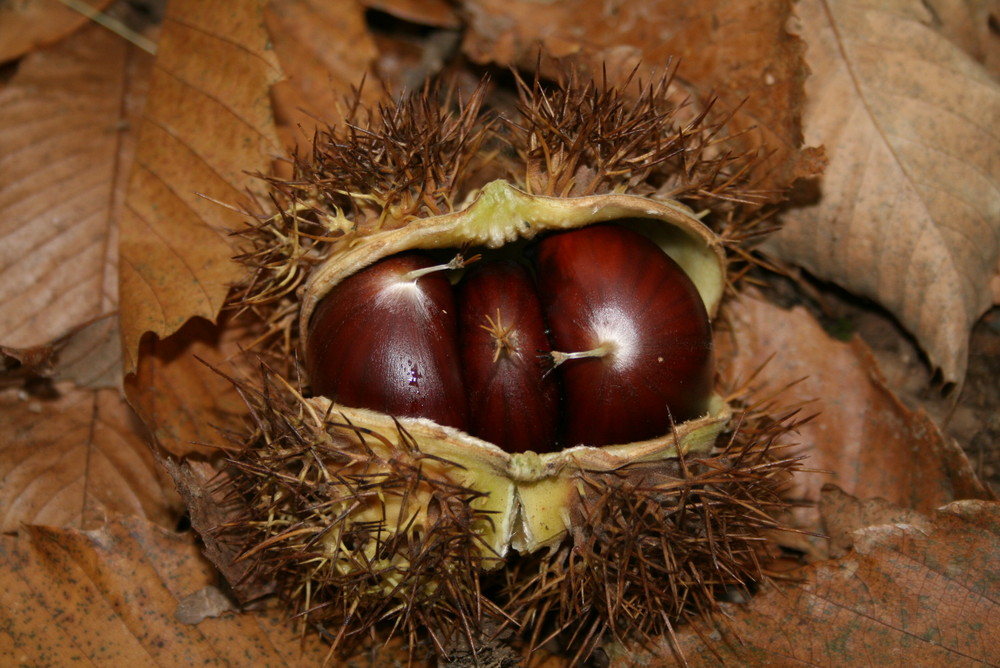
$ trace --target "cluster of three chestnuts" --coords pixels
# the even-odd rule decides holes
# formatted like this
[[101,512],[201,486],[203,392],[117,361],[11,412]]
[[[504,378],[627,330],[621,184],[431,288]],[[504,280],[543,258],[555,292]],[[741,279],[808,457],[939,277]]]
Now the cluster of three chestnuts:
[[526,249],[525,258],[484,259],[459,272],[461,258],[443,265],[424,252],[410,251],[386,257],[339,282],[317,305],[310,320],[306,342],[307,371],[313,392],[346,406],[367,408],[398,417],[423,417],[464,431],[511,452],[547,452],[576,445],[597,446],[638,441],[669,433],[673,425],[706,413],[714,375],[710,324],[704,303],[692,280],[659,246],[637,232],[620,225],[603,224],[545,235]]

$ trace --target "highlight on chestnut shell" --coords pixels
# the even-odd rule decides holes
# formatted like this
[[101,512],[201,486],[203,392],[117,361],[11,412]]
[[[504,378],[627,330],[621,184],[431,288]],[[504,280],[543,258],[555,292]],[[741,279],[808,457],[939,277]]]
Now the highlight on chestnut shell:
[[509,260],[483,261],[457,280],[457,301],[446,273],[452,267],[411,252],[386,258],[336,284],[314,312],[307,339],[307,367],[313,391],[343,404],[405,417],[424,417],[466,431],[511,452],[549,452],[573,445],[600,446],[635,442],[668,434],[674,424],[706,414],[714,378],[711,331],[707,310],[693,282],[665,252],[643,235],[618,225],[599,225],[545,235],[533,250],[538,282],[524,266]]

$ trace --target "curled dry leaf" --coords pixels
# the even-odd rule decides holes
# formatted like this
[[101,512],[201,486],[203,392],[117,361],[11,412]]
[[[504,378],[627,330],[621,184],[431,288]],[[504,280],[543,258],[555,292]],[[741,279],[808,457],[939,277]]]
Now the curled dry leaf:
[[121,372],[120,335],[117,316],[104,316],[78,327],[51,343],[24,349],[18,349],[0,346],[0,357],[5,365],[0,374],[0,385],[19,384],[39,378],[73,381],[77,386],[94,389],[120,388],[122,383]]
[[176,486],[188,509],[192,527],[199,535],[203,544],[203,553],[215,566],[226,582],[230,583],[232,594],[241,604],[249,604],[275,592],[273,583],[259,584],[249,577],[252,573],[252,562],[238,559],[242,549],[241,545],[220,535],[218,528],[238,518],[239,509],[232,499],[227,499],[225,490],[229,482],[228,475],[207,462],[186,459],[181,461],[168,457],[160,457],[161,464],[173,478]]
[[107,388],[120,389],[122,385],[120,335],[118,316],[108,316],[93,321],[72,331],[69,335],[58,340],[54,345],[57,356],[55,380],[71,380],[78,386],[94,389]]
[[174,618],[179,604],[214,582],[215,573],[200,556],[198,547],[191,535],[177,535],[135,518],[117,518],[98,530],[84,532],[36,526],[23,527],[18,537],[0,537],[0,626],[4,631],[0,657],[26,665],[75,665],[166,666],[221,665],[260,666],[322,665],[326,649],[312,638],[299,639],[277,614],[261,613],[222,616],[191,625]]
[[[944,436],[923,411],[910,412],[886,386],[872,354],[860,340],[844,343],[830,338],[810,314],[801,307],[786,311],[747,293],[730,303],[725,319],[731,330],[718,338],[724,375],[732,386],[752,377],[764,360],[768,360],[752,383],[753,396],[762,397],[792,385],[777,396],[780,403],[795,404],[808,402],[803,411],[820,415],[798,428],[801,454],[807,455],[804,466],[814,471],[798,473],[794,496],[816,503],[823,485],[832,482],[853,493],[882,497],[896,504],[926,512],[954,500],[964,498],[989,498],[960,447]],[[823,531],[815,508],[803,508],[797,526],[814,531]]]
[[207,586],[181,599],[175,611],[175,619],[186,624],[197,624],[207,618],[218,617],[226,613],[237,611],[233,601],[222,592],[217,586]]
[[281,73],[262,24],[262,1],[234,4],[177,0],[168,5],[122,220],[120,254],[121,323],[126,374],[135,371],[138,342],[147,331],[164,338],[193,316],[215,319],[232,282],[238,278],[239,269],[229,258],[235,254],[226,235],[242,225],[246,217],[218,203],[238,206],[247,199],[246,190],[257,183],[249,173],[269,171],[270,160],[280,152],[268,98],[270,86]]
[[424,26],[430,26],[449,29],[457,29],[461,27],[461,22],[454,7],[446,0],[360,0],[367,8],[384,12],[405,21]]
[[62,384],[56,387],[60,395],[53,398],[22,397],[10,390],[0,394],[0,443],[0,532],[15,532],[23,524],[44,524],[54,526],[94,527],[102,524],[111,513],[129,513],[172,527],[179,515],[179,500],[168,480],[158,467],[134,416],[116,390],[87,391]]
[[[774,199],[796,178],[815,175],[823,165],[820,151],[803,150],[800,117],[806,69],[802,55],[804,44],[784,28],[790,16],[790,2],[748,3],[741,0],[716,0],[710,3],[646,2],[608,3],[598,0],[541,3],[528,0],[467,0],[463,3],[470,20],[462,48],[476,62],[534,69],[540,52],[559,60],[559,71],[571,64],[599,74],[604,66],[612,80],[620,80],[638,65],[644,82],[673,59],[680,61],[678,78],[704,100],[718,95],[720,108],[739,111],[727,127],[732,132],[746,131],[748,148],[769,154],[758,186]],[[555,76],[557,72],[549,62],[545,75]]]
[[9,85],[0,92],[0,203],[0,308],[5,316],[0,322],[0,343],[21,349],[54,340],[74,327],[117,309],[117,221],[124,199],[124,181],[133,150],[132,134],[128,130],[145,95],[144,79],[151,63],[149,57],[103,28],[92,24],[58,45],[25,58]]
[[[12,60],[28,53],[39,47],[47,46],[55,43],[87,23],[87,19],[83,14],[68,7],[62,3],[48,0],[19,0],[15,2],[0,2],[0,63]],[[105,9],[113,0],[87,0],[83,3],[97,10]]]
[[966,366],[968,338],[973,323],[1000,297],[998,265],[1000,258],[1000,95],[1000,85],[981,65],[933,30],[931,16],[923,3],[908,0],[879,3],[809,0],[798,4],[802,36],[809,44],[808,61],[814,75],[807,82],[804,121],[807,142],[825,144],[831,161],[820,182],[818,198],[790,210],[782,229],[766,246],[780,257],[885,306],[919,340],[934,366],[939,367],[946,381],[962,383]]
[[831,558],[839,558],[848,553],[854,544],[854,532],[870,525],[893,524],[904,524],[923,525],[925,517],[918,511],[901,507],[879,498],[859,499],[845,492],[835,485],[827,484],[821,490],[819,509],[827,537],[830,543],[829,553]]
[[[757,666],[840,665],[898,665],[902,656],[909,665],[932,666],[995,665],[995,650],[1000,644],[1000,609],[996,576],[997,555],[1000,551],[1000,504],[980,501],[960,501],[909,521],[864,526],[853,532],[854,550],[842,558],[805,567],[798,583],[771,583],[745,606],[726,604],[716,624],[696,623],[696,629],[682,629],[678,635],[678,647],[691,667],[726,665]],[[657,653],[662,657],[676,656],[665,640]],[[634,665],[634,655],[615,662],[611,665]]]

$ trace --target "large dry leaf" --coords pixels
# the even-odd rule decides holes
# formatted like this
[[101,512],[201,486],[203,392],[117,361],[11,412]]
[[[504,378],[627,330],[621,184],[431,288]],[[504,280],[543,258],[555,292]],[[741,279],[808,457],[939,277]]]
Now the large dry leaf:
[[243,433],[246,408],[231,382],[217,372],[238,376],[239,372],[229,361],[240,354],[240,341],[246,338],[244,330],[234,325],[219,327],[200,318],[186,323],[176,334],[161,340],[146,340],[140,348],[139,365],[135,373],[126,378],[125,391],[130,403],[146,424],[156,445],[175,456],[198,452],[209,455],[219,455],[219,447],[235,445],[225,437],[228,431]]
[[177,619],[198,619],[197,609],[210,613],[197,599],[219,599],[205,589],[216,584],[214,571],[200,556],[191,535],[177,535],[133,518],[113,520],[99,530],[84,532],[35,526],[24,527],[19,537],[0,538],[0,578],[5,583],[0,593],[0,665],[61,666],[76,665],[157,666],[231,665],[236,666],[320,666],[326,649],[312,639],[302,644],[290,626],[269,614],[229,614],[190,625]]
[[916,336],[946,380],[961,382],[966,365],[968,334],[974,322],[1000,295],[1000,278],[990,290],[1000,259],[1000,122],[1000,86],[980,65],[932,29],[929,11],[917,0],[883,2],[806,0],[797,6],[813,75],[808,82],[804,121],[807,143],[825,144],[831,162],[820,182],[819,200],[791,209],[782,229],[767,245],[781,257],[885,306]]
[[[60,2],[49,0],[13,0],[0,3],[0,63],[19,57],[39,47],[53,44],[78,29],[89,20],[83,15]],[[97,10],[105,9],[114,0],[83,0],[85,4]]]
[[[746,293],[729,305],[724,315],[728,329],[718,337],[724,376],[732,386],[752,377],[763,362],[768,361],[751,385],[753,396],[760,398],[795,383],[777,397],[779,403],[796,404],[807,402],[802,414],[819,413],[815,419],[799,427],[795,440],[800,443],[799,452],[807,456],[803,466],[814,470],[797,474],[793,496],[816,504],[823,484],[834,483],[851,493],[882,498],[905,507],[927,512],[950,501],[965,498],[989,498],[963,452],[955,442],[945,438],[925,413],[909,411],[887,387],[869,350],[859,339],[847,344],[830,338],[804,308],[784,310]],[[799,510],[799,527],[815,531],[822,530],[815,507]]]
[[[377,56],[375,44],[365,24],[362,5],[354,1],[332,3],[315,0],[273,0],[267,4],[265,16],[268,32],[272,39],[275,51],[288,78],[274,86],[275,111],[286,141],[289,145],[298,145],[301,155],[307,155],[317,126],[340,121],[345,97],[353,86],[361,86]],[[365,103],[373,103],[379,94],[378,86],[368,85],[362,91]]]
[[997,22],[1000,18],[1000,3],[995,0],[929,0],[924,4],[932,14],[932,25],[957,46],[966,52],[995,76],[1000,75],[1000,33],[997,29]]
[[[701,636],[689,629],[681,630],[679,646],[690,666],[738,665],[743,666],[895,666],[901,663],[918,666],[963,666],[996,665],[996,648],[1000,646],[1000,586],[996,577],[1000,540],[1000,504],[979,501],[961,501],[913,521],[870,525],[853,532],[854,550],[845,557],[805,568],[802,583],[770,584],[746,606],[726,604],[717,626],[698,625]],[[664,641],[655,662],[676,656]],[[636,658],[632,655],[612,665],[634,665]]]
[[0,395],[0,532],[15,532],[21,524],[32,523],[56,526],[92,527],[102,525],[109,514],[126,513],[149,518],[153,522],[173,526],[179,514],[179,501],[169,481],[158,466],[134,415],[116,390],[89,391],[62,384],[57,387],[59,395],[52,398],[22,396],[10,390]]
[[129,129],[143,100],[149,57],[103,28],[93,24],[58,45],[25,58],[10,85],[0,92],[0,235],[0,312],[0,342],[8,346],[27,347],[51,341],[76,326],[117,309],[117,221],[124,199],[124,182],[134,145]]
[[680,61],[678,76],[703,97],[718,96],[720,108],[739,110],[729,129],[746,132],[749,145],[769,153],[767,173],[762,175],[761,187],[773,189],[774,197],[797,177],[816,174],[821,165],[819,153],[801,150],[802,140],[800,120],[804,80],[807,72],[802,55],[803,43],[784,29],[792,7],[789,2],[752,3],[741,0],[716,0],[710,3],[646,2],[610,3],[598,0],[541,3],[530,0],[467,0],[463,3],[470,18],[463,48],[474,61],[534,68],[540,51],[560,60],[559,69],[574,64],[599,75],[605,66],[612,81],[622,78],[638,65],[644,81],[674,58]]
[[262,25],[262,2],[211,3],[194,0],[171,1],[162,32],[122,222],[120,250],[121,322],[126,373],[134,372],[139,341],[147,331],[164,338],[193,316],[215,319],[233,282],[241,276],[227,234],[244,224],[245,217],[213,201],[239,206],[258,183],[247,173],[268,172],[271,160],[280,153],[268,97],[271,84],[279,78],[279,68]]

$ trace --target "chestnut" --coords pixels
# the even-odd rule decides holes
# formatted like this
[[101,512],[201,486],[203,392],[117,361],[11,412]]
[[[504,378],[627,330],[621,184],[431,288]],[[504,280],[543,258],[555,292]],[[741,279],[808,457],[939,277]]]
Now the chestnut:
[[423,254],[407,253],[382,260],[344,280],[319,303],[311,320],[306,343],[307,372],[313,392],[349,406],[367,408],[395,416],[426,417],[440,424],[463,429],[467,428],[467,411],[458,358],[457,319],[453,291],[445,271],[453,265],[439,265]]
[[468,395],[470,431],[473,435],[496,444],[508,452],[546,452],[555,449],[558,418],[558,392],[554,377],[549,373],[542,357],[550,351],[540,304],[531,274],[525,267],[513,262],[499,262],[477,267],[469,272],[459,285],[459,323],[462,368]]
[[713,353],[709,318],[698,290],[682,269],[654,243],[636,232],[620,227],[599,225],[549,236],[539,243],[537,254],[539,291],[555,351],[551,354],[562,378],[566,416],[565,444],[601,445],[639,441],[669,433],[673,425],[706,413],[713,382]]

